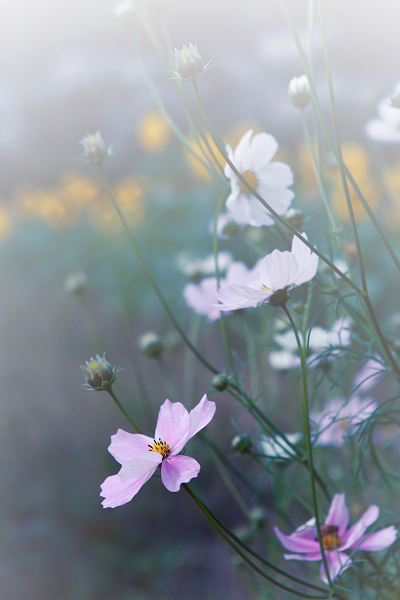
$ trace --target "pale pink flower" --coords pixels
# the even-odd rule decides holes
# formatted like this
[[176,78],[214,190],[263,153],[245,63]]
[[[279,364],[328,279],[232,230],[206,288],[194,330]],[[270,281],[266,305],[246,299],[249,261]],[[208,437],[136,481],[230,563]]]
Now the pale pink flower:
[[353,381],[354,390],[360,393],[364,393],[375,387],[381,378],[387,370],[381,359],[377,354],[375,356],[367,360],[358,373],[354,376]]
[[[244,134],[233,152],[230,146],[226,146],[226,151],[230,160],[246,180],[279,215],[284,215],[289,207],[294,196],[294,192],[288,188],[293,182],[293,174],[289,166],[278,161],[270,162],[278,150],[278,143],[272,135],[265,133],[259,133],[253,136],[253,130],[249,130]],[[224,171],[226,177],[230,180],[231,192],[226,202],[226,207],[232,214],[237,222],[241,224],[247,224],[258,227],[264,225],[274,225],[274,220],[270,212],[253,196],[227,164]]]
[[[295,235],[293,238],[291,251],[283,251],[275,250],[259,261],[254,269],[256,274],[254,279],[243,285],[241,281],[236,281],[234,285],[229,285],[218,291],[217,298],[221,304],[216,306],[222,311],[228,311],[257,306],[267,303],[278,305],[285,304],[288,298],[288,292],[295,287],[309,281],[315,276],[318,266],[318,256],[314,253],[300,240]],[[306,234],[302,233],[303,238],[308,239]]]
[[378,118],[370,119],[365,126],[365,135],[372,140],[383,143],[396,144],[400,143],[400,109],[394,105],[392,99],[400,93],[400,83],[398,83],[394,90],[394,94],[384,98],[378,103],[377,108]]
[[103,508],[120,506],[130,501],[150,478],[159,466],[161,467],[161,479],[165,487],[172,492],[178,492],[181,484],[186,483],[199,474],[200,466],[196,460],[188,456],[179,454],[190,439],[210,422],[214,415],[216,408],[215,403],[208,400],[205,394],[198,405],[188,413],[182,403],[166,400],[160,408],[154,438],[141,434],[132,434],[119,429],[111,439],[111,444],[108,449],[110,453],[122,466],[118,474],[108,477],[101,486],[101,495],[106,499],[102,502]]
[[[202,279],[198,284],[188,283],[183,290],[183,295],[187,305],[200,315],[206,316],[209,322],[213,322],[221,317],[221,312],[216,303],[217,299],[218,286],[216,277],[210,277]],[[226,277],[220,280],[220,291],[228,286],[239,282],[244,284],[254,279],[254,267],[251,271],[244,263],[238,261],[231,263],[227,270]]]
[[[325,522],[320,528],[325,557],[327,564],[331,581],[335,580],[345,570],[351,566],[352,560],[343,550],[381,551],[393,544],[397,535],[397,531],[393,525],[375,532],[365,534],[367,528],[375,522],[379,515],[379,506],[371,505],[354,525],[348,529],[350,518],[350,513],[345,501],[345,494],[334,494]],[[315,522],[315,516],[289,535],[283,534],[278,527],[273,528],[275,533],[281,543],[287,550],[301,554],[284,554],[285,560],[314,561],[322,561],[322,555]],[[328,581],[323,562],[320,564],[320,577],[327,585]]]
[[371,398],[362,399],[354,395],[349,401],[339,397],[328,400],[323,409],[319,412],[311,411],[310,418],[314,425],[315,435],[314,433],[315,444],[321,446],[326,446],[341,447],[345,442],[346,436],[356,433],[364,421],[368,419],[378,406],[377,402]]

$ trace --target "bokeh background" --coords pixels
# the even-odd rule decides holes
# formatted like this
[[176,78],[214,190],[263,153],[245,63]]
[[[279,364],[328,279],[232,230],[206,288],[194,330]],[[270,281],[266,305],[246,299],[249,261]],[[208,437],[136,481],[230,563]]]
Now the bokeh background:
[[[245,426],[246,418],[228,397],[211,392],[209,374],[174,340],[170,326],[139,267],[108,202],[97,169],[75,160],[81,154],[80,137],[99,130],[115,150],[106,167],[117,197],[154,276],[185,329],[195,336],[202,324],[185,306],[180,293],[186,280],[177,267],[177,257],[182,250],[201,257],[212,249],[208,227],[219,192],[180,147],[147,89],[136,47],[140,45],[150,72],[166,105],[191,142],[178,96],[162,64],[140,27],[124,28],[117,23],[109,0],[0,1],[0,279],[2,283],[0,329],[2,343],[0,437],[0,587],[3,600],[173,600],[247,597],[246,573],[233,567],[231,556],[184,494],[170,494],[154,478],[132,503],[115,510],[101,508],[98,485],[118,468],[107,452],[110,437],[118,427],[129,428],[105,394],[83,392],[80,364],[102,350],[113,365],[126,359],[115,389],[122,400],[152,428],[151,417],[168,394],[156,363],[140,355],[137,337],[151,328],[170,342],[164,360],[174,385],[190,409],[207,390],[218,403],[217,416],[209,431],[229,454],[229,442],[234,434],[230,416]],[[152,15],[157,29],[167,26],[173,48],[196,42],[205,62],[212,58],[214,66],[199,82],[206,108],[223,139],[235,143],[249,126],[272,133],[279,140],[281,157],[293,167],[296,193],[313,201],[312,175],[304,151],[299,116],[286,100],[287,81],[303,71],[278,1],[168,0],[165,10]],[[379,198],[371,161],[383,152],[364,138],[364,122],[374,116],[377,99],[391,91],[398,79],[400,5],[392,0],[324,0],[341,134],[347,145],[347,157],[354,162],[373,198]],[[204,455],[201,486],[211,506],[233,526],[241,525],[242,514],[223,491],[218,474]],[[321,38],[316,26],[314,42],[316,83],[326,115],[329,109]],[[200,339],[207,356],[222,371],[226,366],[215,325]],[[389,168],[386,183],[396,194],[399,189],[397,146],[383,149]],[[89,280],[84,294],[70,294],[62,287],[68,274],[85,271]],[[291,0],[288,4],[304,41],[307,23],[307,1]],[[400,218],[376,202],[376,207],[396,235]],[[138,402],[138,367],[149,397],[147,408]],[[198,458],[204,447],[194,439],[190,448]]]

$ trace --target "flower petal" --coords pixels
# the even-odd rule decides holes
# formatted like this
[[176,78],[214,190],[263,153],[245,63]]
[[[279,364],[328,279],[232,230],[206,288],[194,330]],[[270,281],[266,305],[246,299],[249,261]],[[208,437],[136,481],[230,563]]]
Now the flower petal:
[[108,450],[113,457],[121,464],[124,462],[131,460],[148,450],[148,444],[154,442],[150,437],[140,434],[132,434],[120,429],[118,429],[117,433],[111,437],[111,443]]
[[[351,565],[352,561],[350,557],[344,553],[336,551],[326,551],[325,554],[327,564],[331,581],[333,581],[345,570]],[[324,562],[321,562],[320,569],[320,576],[322,581],[328,585],[328,579],[326,575],[325,569]]]
[[181,449],[186,441],[188,436],[190,424],[189,416],[188,412],[182,403],[178,402],[173,403],[167,399],[160,408],[155,433],[155,439],[158,440],[160,438],[168,443],[172,454],[175,453],[175,450],[179,445]]
[[197,477],[201,467],[195,459],[187,456],[180,455],[178,456],[172,456],[164,460],[161,467],[161,478],[164,485],[170,492],[178,492],[181,484],[189,482],[192,478]]
[[364,513],[360,518],[342,537],[342,544],[341,549],[346,549],[357,545],[363,535],[364,535],[366,528],[376,521],[379,515],[379,507],[375,505],[371,505]]
[[336,494],[334,495],[330,506],[329,511],[324,523],[326,525],[334,525],[338,527],[338,533],[339,537],[342,537],[348,526],[350,518],[349,510],[346,504],[345,497],[345,493],[340,494]]
[[125,483],[122,481],[119,475],[114,475],[107,478],[101,486],[101,496],[106,499],[101,503],[105,509],[109,507],[113,508],[120,506],[130,501],[138,492],[151,476],[152,472]]
[[[395,540],[397,536],[397,531],[393,525],[373,533],[368,534],[364,537],[362,542],[357,544],[356,548],[359,550],[372,551],[379,551],[385,549],[391,545]],[[353,549],[356,546],[354,545],[350,547]]]
[[260,264],[260,275],[264,285],[274,291],[283,289],[292,283],[297,272],[297,264],[293,255],[287,251],[282,252],[278,250],[274,250],[273,252],[264,257]]
[[202,398],[198,404],[191,410],[189,414],[190,424],[190,428],[189,435],[187,439],[188,440],[196,434],[208,424],[212,419],[214,415],[216,410],[216,406],[215,402],[209,401],[205,393]]
[[286,535],[281,532],[278,527],[274,527],[274,531],[279,540],[284,547],[290,551],[299,552],[311,553],[318,552],[320,547],[318,541],[306,539],[301,537],[297,537],[293,534],[289,536]]
[[293,554],[285,554],[283,555],[285,559],[286,560],[290,560],[309,561],[313,561],[322,560],[322,555],[320,551],[319,552],[315,552],[303,555]]
[[146,452],[131,460],[123,463],[118,475],[124,483],[128,482],[135,478],[140,477],[149,473],[152,474],[160,463],[162,462],[162,457],[160,453],[151,451],[148,449]]

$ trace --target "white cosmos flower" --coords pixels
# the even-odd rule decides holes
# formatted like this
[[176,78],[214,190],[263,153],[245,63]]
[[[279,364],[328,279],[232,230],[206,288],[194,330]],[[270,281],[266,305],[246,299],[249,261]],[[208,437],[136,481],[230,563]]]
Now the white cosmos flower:
[[[189,283],[184,287],[183,294],[185,300],[188,307],[192,308],[196,313],[207,317],[208,321],[212,322],[220,318],[221,314],[218,303],[216,304],[217,298],[218,286],[216,277],[209,277],[202,279],[199,284]],[[220,279],[220,290],[235,283],[239,283],[246,284],[249,280],[253,280],[255,276],[254,272],[257,265],[251,270],[242,262],[238,261],[232,263],[228,266],[225,279]]]
[[296,455],[296,451],[291,446],[299,443],[303,436],[302,433],[287,433],[284,439],[281,435],[271,436],[264,436],[260,438],[260,448],[263,455],[269,458],[274,459],[283,460],[288,459]]
[[396,144],[400,143],[400,109],[393,105],[392,100],[394,98],[400,93],[400,81],[396,86],[392,95],[384,98],[378,103],[377,108],[378,118],[371,119],[366,123],[364,131],[367,137],[372,140],[383,143],[392,143]]
[[[342,353],[342,348],[348,346],[351,341],[351,334],[350,321],[347,317],[336,320],[332,327],[328,330],[316,325],[306,333],[307,346],[309,354],[307,358],[307,366],[314,368],[325,359],[329,359]],[[269,361],[271,366],[276,369],[288,369],[300,367],[300,361],[295,334],[291,328],[282,334],[277,334],[273,337],[275,341],[283,350],[269,352]]]
[[[210,253],[204,259],[194,258],[187,252],[183,252],[178,254],[176,261],[178,267],[183,274],[194,279],[198,278],[199,279],[204,276],[214,275],[216,266],[215,257],[214,253]],[[217,256],[219,272],[227,271],[226,270],[233,261],[232,254],[228,251],[220,251]]]
[[[314,253],[300,240],[294,235],[291,251],[283,251],[275,250],[259,261],[254,268],[254,278],[246,284],[238,281],[219,290],[217,294],[217,298],[221,304],[216,306],[222,311],[228,311],[257,306],[268,302],[276,306],[285,304],[288,298],[288,293],[291,289],[311,280],[315,276],[318,266],[318,256]],[[308,239],[306,234],[302,233],[303,238]]]
[[[283,215],[287,212],[295,193],[287,187],[293,183],[293,174],[289,166],[281,162],[270,162],[278,150],[278,143],[272,135],[265,133],[259,133],[253,136],[253,130],[249,130],[243,135],[234,152],[230,146],[226,146],[227,153],[231,161],[246,180],[279,215]],[[231,192],[226,202],[226,207],[232,214],[237,222],[241,224],[248,224],[253,226],[274,225],[274,220],[269,211],[252,195],[226,163],[224,171],[226,177],[230,180]]]

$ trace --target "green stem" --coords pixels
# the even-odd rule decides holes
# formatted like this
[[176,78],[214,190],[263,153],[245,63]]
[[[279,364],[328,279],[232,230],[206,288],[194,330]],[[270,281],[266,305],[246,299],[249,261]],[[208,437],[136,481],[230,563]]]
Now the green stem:
[[121,404],[114,393],[111,388],[106,390],[107,391],[119,409],[130,423],[136,431],[137,433],[142,434],[142,430],[138,426],[132,418]]

